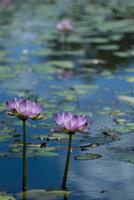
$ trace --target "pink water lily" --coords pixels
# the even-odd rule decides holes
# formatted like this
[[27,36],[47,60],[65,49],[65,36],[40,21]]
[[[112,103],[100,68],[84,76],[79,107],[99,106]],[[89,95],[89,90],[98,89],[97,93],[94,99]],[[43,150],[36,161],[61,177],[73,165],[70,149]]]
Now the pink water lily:
[[59,21],[56,26],[57,30],[63,32],[69,32],[73,31],[74,28],[73,25],[72,21],[69,19],[65,19],[60,21]]
[[74,133],[80,131],[80,132],[84,130],[88,125],[89,124],[88,121],[87,117],[83,115],[76,115],[68,112],[64,112],[62,113],[56,113],[54,117],[55,121],[61,130],[63,130],[67,132],[69,136],[68,146],[67,151],[66,161],[65,163],[64,174],[63,176],[61,188],[64,189],[66,189],[66,185],[68,172],[70,159],[70,155],[72,139]]
[[63,112],[62,114],[60,113],[55,114],[54,118],[56,123],[58,123],[56,124],[60,126],[59,127],[68,131],[71,132],[81,131],[87,127],[88,123],[87,117],[83,115],[75,115],[71,113]]
[[14,98],[13,100],[9,101],[6,102],[6,104],[8,112],[9,115],[16,116],[20,119],[23,120],[27,120],[28,118],[33,119],[40,119],[42,118],[41,113],[41,109],[42,111],[40,104],[34,101],[32,101],[24,99],[18,99]]

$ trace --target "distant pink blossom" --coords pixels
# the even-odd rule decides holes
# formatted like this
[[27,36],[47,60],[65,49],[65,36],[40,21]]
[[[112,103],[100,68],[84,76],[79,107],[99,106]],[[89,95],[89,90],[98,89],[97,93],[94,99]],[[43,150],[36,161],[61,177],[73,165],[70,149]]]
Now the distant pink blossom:
[[57,30],[63,32],[69,32],[73,31],[74,27],[72,21],[69,19],[66,19],[59,21],[56,26]]
[[8,6],[11,2],[13,0],[3,0],[2,3],[4,6]]

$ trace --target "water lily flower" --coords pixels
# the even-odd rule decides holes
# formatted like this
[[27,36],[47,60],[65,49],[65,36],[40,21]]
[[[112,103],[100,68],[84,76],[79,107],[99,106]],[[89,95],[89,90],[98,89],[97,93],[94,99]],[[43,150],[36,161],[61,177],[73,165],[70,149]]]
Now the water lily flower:
[[68,135],[69,135],[69,139],[68,144],[67,153],[65,165],[63,178],[61,188],[64,189],[66,188],[66,184],[68,172],[70,159],[70,155],[72,139],[73,134],[78,131],[82,131],[89,125],[87,117],[83,115],[75,115],[71,113],[64,112],[62,113],[56,113],[54,117],[55,121],[59,127],[60,128],[63,130],[67,131]]
[[58,124],[60,128],[64,129],[69,132],[72,132],[81,131],[87,127],[88,123],[87,117],[83,115],[74,115],[71,113],[63,112],[62,114],[60,113],[55,114],[54,118],[56,123],[57,123],[57,126]]
[[42,118],[41,111],[42,110],[40,104],[34,101],[32,101],[24,99],[18,99],[14,98],[13,100],[9,101],[6,102],[6,104],[8,112],[9,115],[18,117],[22,122],[23,136],[23,141],[22,158],[22,178],[22,191],[25,192],[26,190],[26,143],[26,123],[27,119],[40,119]]
[[59,21],[56,26],[57,30],[63,32],[72,32],[74,28],[73,25],[72,21],[69,19],[66,19]]
[[22,120],[27,120],[28,118],[33,119],[40,119],[42,118],[41,113],[41,108],[40,104],[34,101],[32,101],[24,99],[18,99],[14,98],[13,100],[9,101],[6,102],[7,110],[8,110],[8,114],[12,116],[15,116]]

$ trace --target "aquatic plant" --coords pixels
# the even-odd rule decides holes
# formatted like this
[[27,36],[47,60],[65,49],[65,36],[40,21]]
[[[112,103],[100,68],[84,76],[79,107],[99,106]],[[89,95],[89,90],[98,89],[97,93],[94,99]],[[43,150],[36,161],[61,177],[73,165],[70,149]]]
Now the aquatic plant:
[[23,121],[23,144],[22,159],[23,157],[22,164],[22,168],[23,172],[22,177],[23,177],[22,184],[22,190],[25,191],[26,191],[26,120],[31,119],[35,120],[40,119],[42,118],[41,111],[42,110],[40,104],[34,101],[32,101],[24,99],[18,99],[14,98],[13,100],[9,101],[6,102],[7,109],[8,111],[8,115],[17,117],[18,118]]
[[6,102],[8,113],[9,115],[18,117],[20,119],[24,121],[28,119],[28,118],[33,119],[40,119],[42,118],[41,113],[41,107],[39,103],[32,101],[24,99],[19,99],[18,101],[15,97],[13,100],[9,101]]
[[55,114],[54,118],[56,123],[57,123],[57,125],[67,133],[68,133],[69,137],[68,147],[66,161],[65,165],[63,178],[62,183],[62,189],[65,189],[66,187],[67,176],[69,167],[70,156],[70,152],[71,148],[72,138],[73,134],[75,134],[75,133],[83,130],[87,127],[89,123],[87,117],[83,115],[75,115],[71,113],[63,112],[62,114],[60,113]]

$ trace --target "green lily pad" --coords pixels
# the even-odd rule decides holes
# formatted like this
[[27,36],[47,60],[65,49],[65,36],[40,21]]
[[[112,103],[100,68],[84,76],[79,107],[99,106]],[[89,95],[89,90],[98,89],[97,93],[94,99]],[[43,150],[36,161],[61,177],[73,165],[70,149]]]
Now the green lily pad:
[[83,55],[84,51],[82,50],[77,50],[73,51],[75,50],[72,50],[68,51],[70,50],[62,51],[52,51],[51,49],[45,50],[47,49],[41,49],[32,53],[34,54],[32,55],[41,56],[61,56],[65,55],[69,56],[82,55]]
[[121,133],[129,133],[134,131],[134,123],[133,122],[131,123],[125,123],[125,126],[119,127],[116,128],[115,131]]
[[[41,147],[41,144],[27,144],[27,156],[30,157],[46,156],[58,156],[59,154],[54,152],[55,149],[56,151],[56,147]],[[19,143],[15,143],[17,144],[11,144],[7,147],[9,147],[9,153],[6,155],[9,157],[22,157],[22,151],[23,145]]]
[[110,38],[111,41],[120,41],[123,36],[123,34],[117,34],[115,35],[111,35]]
[[82,95],[84,95],[91,92],[92,91],[93,91],[99,88],[99,86],[95,85],[74,85],[73,87],[77,93],[77,94]]
[[40,140],[46,139],[53,140],[57,140],[62,139],[60,140],[64,139],[68,139],[68,135],[64,133],[54,133],[50,135],[42,134],[36,134],[31,137],[34,139],[42,139]]
[[74,67],[74,63],[71,61],[48,61],[46,64],[50,66],[53,66],[65,69],[73,69]]
[[117,139],[118,141],[119,138],[114,135],[115,136],[112,135],[108,135],[110,136],[103,136],[89,137],[89,139],[90,143],[95,144],[93,143],[100,145],[108,144],[111,143]]
[[119,153],[112,156],[112,158],[120,161],[129,162],[134,164],[134,153],[130,152],[132,153],[128,152],[130,153]]
[[125,79],[127,82],[134,83],[134,76],[129,76],[125,77]]
[[11,135],[4,133],[6,134],[0,134],[0,142],[10,141],[9,140],[11,139]]
[[59,156],[59,154],[54,152],[50,150],[51,151],[45,151],[45,148],[41,148],[37,150],[35,149],[29,149],[29,151],[27,151],[27,156],[30,157],[35,157],[42,156],[40,157],[44,156],[42,157],[46,156],[48,157],[53,156],[51,157],[55,156]]
[[108,43],[109,41],[109,39],[107,38],[99,37],[95,37],[93,38],[89,38],[89,40],[88,41],[92,43],[96,43],[99,44],[104,43]]
[[51,140],[59,140],[68,139],[68,135],[63,133],[54,133],[48,138]]
[[107,50],[105,51],[110,50],[108,51],[113,50],[118,50],[119,48],[119,46],[117,45],[100,45],[102,46],[98,46],[97,49],[100,50]]
[[82,59],[78,60],[78,63],[85,65],[92,65],[95,64],[93,65],[101,64],[105,64],[106,62],[106,61],[99,59]]
[[125,58],[126,58],[134,56],[134,54],[130,51],[117,51],[119,52],[114,52],[114,55],[118,57]]
[[19,148],[11,148],[10,147],[9,152],[14,153],[19,153],[23,151]]
[[5,103],[0,103],[0,112],[6,111],[5,110]]
[[134,97],[127,96],[119,95],[118,98],[120,101],[123,101],[130,104],[134,104]]
[[76,160],[88,160],[97,159],[102,157],[103,156],[99,154],[87,153],[85,154],[78,155],[73,158]]
[[52,93],[60,97],[65,97],[63,98],[67,101],[75,101],[76,100],[76,96],[75,92],[69,89],[68,90],[60,91],[62,90],[58,91],[55,91]]
[[15,200],[15,198],[9,195],[4,193],[0,193],[0,200]]
[[0,158],[2,158],[7,157],[7,153],[3,152],[0,152]]
[[124,149],[123,149],[119,147],[112,147],[107,149],[111,150],[110,151],[114,152],[112,156],[112,160],[113,159],[121,161],[134,163],[134,148],[132,147],[128,147]]
[[[36,190],[29,190],[26,192],[26,196],[28,200],[32,199],[33,200],[45,200],[43,199],[48,200],[53,200],[58,198],[59,197],[63,197],[63,198],[68,196],[69,194],[69,192],[62,190],[57,190],[47,191],[42,189],[38,190],[40,189]],[[17,194],[17,196],[20,200],[22,196],[22,193],[18,193],[20,194]]]

